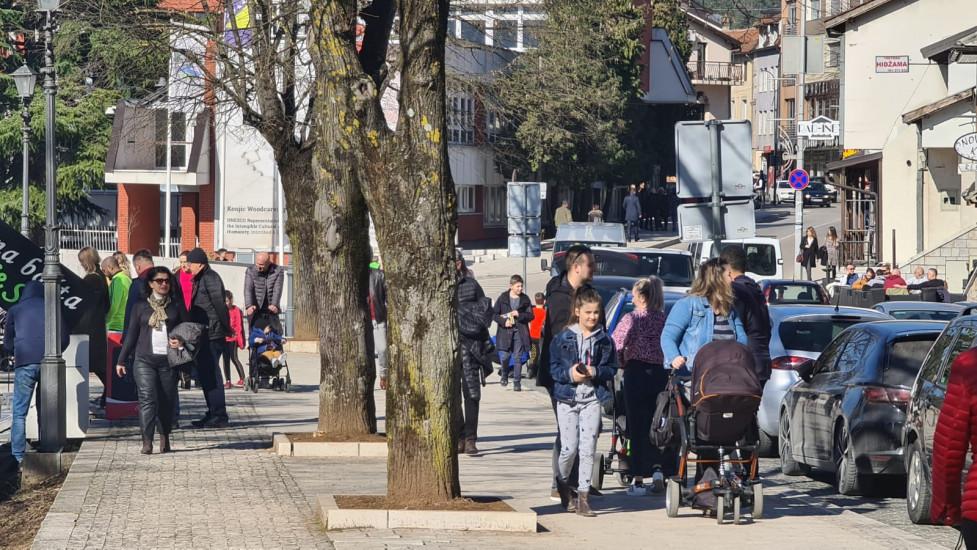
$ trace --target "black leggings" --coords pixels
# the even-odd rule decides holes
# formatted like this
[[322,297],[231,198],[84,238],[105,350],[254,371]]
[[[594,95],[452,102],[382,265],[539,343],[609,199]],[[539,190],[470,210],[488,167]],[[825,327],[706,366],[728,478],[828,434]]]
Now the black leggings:
[[238,357],[236,342],[225,342],[225,347],[223,355],[223,370],[225,381],[230,382],[230,362],[233,361],[240,379],[244,379],[245,376],[243,367]]
[[676,468],[674,452],[663,451],[651,444],[649,434],[659,393],[666,390],[669,374],[661,364],[652,364],[634,360],[627,362],[624,372],[624,394],[628,431],[631,447],[631,455],[630,474],[649,478],[656,468],[660,468],[665,477],[673,475]]
[[977,522],[967,519],[962,519],[959,528],[962,537],[966,548],[973,550],[977,549]]

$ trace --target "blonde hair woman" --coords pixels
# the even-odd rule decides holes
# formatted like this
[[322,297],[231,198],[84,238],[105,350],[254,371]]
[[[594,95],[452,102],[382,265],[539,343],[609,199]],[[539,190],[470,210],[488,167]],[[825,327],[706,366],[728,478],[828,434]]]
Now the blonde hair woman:
[[121,251],[117,251],[111,255],[118,261],[119,269],[131,279],[133,274],[130,261],[125,253]]
[[[668,372],[664,367],[660,338],[665,324],[663,281],[654,276],[636,281],[632,289],[633,311],[625,315],[618,323],[612,336],[623,372],[627,425],[631,433],[646,434],[650,431],[658,394],[667,387]],[[628,496],[642,496],[648,493],[643,483],[645,477],[652,477],[652,491],[659,492],[664,488],[664,477],[674,475],[674,456],[663,452],[652,445],[648,437],[636,437],[631,440],[631,454],[630,468],[634,478],[627,491]]]
[[661,341],[665,363],[673,369],[694,368],[694,359],[697,352],[706,344],[715,340],[734,340],[747,345],[747,338],[744,328],[733,307],[733,292],[731,284],[725,272],[726,263],[715,257],[702,264],[688,296],[675,304],[669,314],[662,334]]
[[[83,313],[76,327],[76,331],[89,336],[89,360],[91,372],[97,376],[104,386],[107,366],[106,317],[110,306],[108,285],[105,277],[100,269],[101,260],[97,251],[91,247],[84,247],[78,253],[78,259],[85,272],[83,283],[90,291],[92,297],[91,304],[87,303]],[[104,407],[104,394],[99,401]]]

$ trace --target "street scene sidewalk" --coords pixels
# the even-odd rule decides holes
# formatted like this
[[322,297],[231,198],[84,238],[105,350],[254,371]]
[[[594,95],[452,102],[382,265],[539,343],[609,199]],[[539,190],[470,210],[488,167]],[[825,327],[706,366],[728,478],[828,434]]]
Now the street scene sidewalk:
[[[295,389],[292,393],[228,391],[231,427],[217,430],[181,429],[174,433],[172,455],[139,455],[140,440],[136,423],[95,422],[32,546],[38,550],[66,548],[350,548],[365,549],[410,548],[502,548],[609,547],[687,548],[693,540],[757,548],[936,548],[954,547],[955,531],[935,527],[920,536],[835,506],[827,506],[811,500],[810,479],[777,477],[772,461],[763,465],[767,491],[765,518],[752,524],[720,526],[688,508],[676,519],[666,518],[663,496],[630,497],[611,479],[604,497],[592,500],[599,517],[587,520],[561,511],[558,504],[550,501],[551,453],[555,425],[547,395],[538,391],[512,392],[500,387],[493,375],[483,394],[479,439],[480,456],[460,456],[462,494],[504,496],[515,510],[537,512],[539,528],[537,534],[407,530],[352,530],[326,533],[316,515],[316,500],[319,494],[379,494],[386,490],[385,460],[380,458],[328,459],[278,456],[269,449],[273,432],[312,431],[316,426],[318,357],[292,353],[289,357]],[[183,425],[203,412],[203,399],[199,390],[181,391]],[[377,391],[378,411],[382,427],[384,393]],[[605,452],[609,445],[606,424],[598,449]]]

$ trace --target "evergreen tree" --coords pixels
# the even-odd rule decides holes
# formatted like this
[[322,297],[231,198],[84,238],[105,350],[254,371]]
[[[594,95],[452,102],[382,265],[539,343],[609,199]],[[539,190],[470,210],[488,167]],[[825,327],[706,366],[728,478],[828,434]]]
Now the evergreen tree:
[[688,37],[688,24],[686,16],[678,0],[652,0],[652,20],[653,26],[666,30],[672,43],[680,55],[684,64],[688,59],[691,53],[692,47]]

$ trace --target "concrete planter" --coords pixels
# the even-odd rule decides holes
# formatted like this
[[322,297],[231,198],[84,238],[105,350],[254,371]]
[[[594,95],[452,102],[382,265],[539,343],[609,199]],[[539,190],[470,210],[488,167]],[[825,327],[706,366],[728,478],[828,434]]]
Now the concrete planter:
[[378,441],[359,442],[293,441],[288,434],[278,433],[273,435],[272,451],[281,456],[308,457],[360,457],[387,458],[387,443]]
[[320,518],[326,530],[361,529],[393,529],[397,528],[410,529],[500,531],[509,532],[535,533],[537,529],[537,516],[535,512],[469,511],[380,509],[340,509],[332,495],[322,495],[318,497]]

